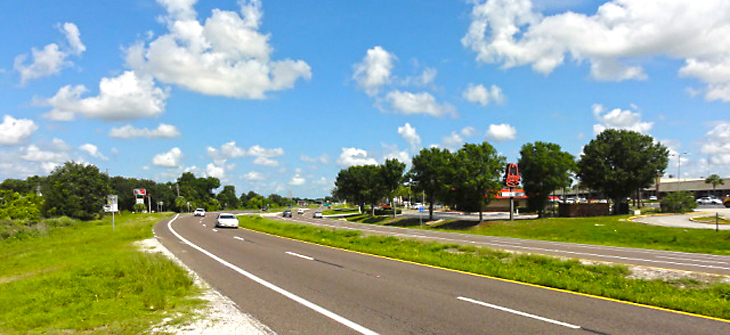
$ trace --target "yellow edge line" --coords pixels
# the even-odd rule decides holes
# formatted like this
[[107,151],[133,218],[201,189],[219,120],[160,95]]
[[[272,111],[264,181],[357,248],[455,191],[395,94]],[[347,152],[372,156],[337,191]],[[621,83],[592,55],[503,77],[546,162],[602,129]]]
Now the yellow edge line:
[[688,312],[674,310],[666,308],[638,303],[620,300],[612,298],[577,292],[535,284],[527,283],[509,279],[502,278],[459,270],[405,260],[347,249],[306,241],[296,239],[288,237],[276,235],[238,226],[242,229],[274,237],[282,238],[303,243],[320,246],[337,250],[390,260],[400,262],[458,273],[480,277],[522,285],[570,294],[592,298],[641,307],[673,313],[723,322],[730,323],[730,320]]

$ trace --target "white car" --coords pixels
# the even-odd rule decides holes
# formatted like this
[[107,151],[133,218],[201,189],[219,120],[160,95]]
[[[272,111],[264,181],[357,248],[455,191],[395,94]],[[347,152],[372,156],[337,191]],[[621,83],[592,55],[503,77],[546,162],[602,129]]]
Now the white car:
[[197,208],[193,213],[194,216],[199,216],[204,217],[205,215],[205,210],[202,208]]
[[304,209],[300,208],[297,210],[297,214],[304,214],[305,210],[304,212]]
[[216,220],[215,226],[218,227],[227,227],[234,228],[234,229],[238,227],[238,220],[233,214],[227,213],[223,213],[219,214]]
[[315,211],[313,215],[313,218],[323,218],[323,215],[321,211]]
[[698,199],[695,201],[699,204],[705,205],[712,204],[722,204],[722,201],[719,199],[712,197],[702,197]]

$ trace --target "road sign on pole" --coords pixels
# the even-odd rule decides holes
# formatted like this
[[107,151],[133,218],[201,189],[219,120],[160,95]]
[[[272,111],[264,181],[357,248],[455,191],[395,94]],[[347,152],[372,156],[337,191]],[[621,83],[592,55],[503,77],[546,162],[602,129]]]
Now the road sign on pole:
[[112,228],[114,231],[115,227],[115,212],[118,211],[118,196],[116,195],[108,195],[107,198],[107,203],[104,207],[104,211],[107,212],[111,212],[112,214]]

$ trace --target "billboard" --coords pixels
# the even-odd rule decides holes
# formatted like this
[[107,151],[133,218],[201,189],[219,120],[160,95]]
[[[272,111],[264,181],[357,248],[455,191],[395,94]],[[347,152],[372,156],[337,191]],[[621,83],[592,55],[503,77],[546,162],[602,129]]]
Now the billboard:
[[133,191],[135,196],[146,196],[146,189],[134,189],[134,191]]

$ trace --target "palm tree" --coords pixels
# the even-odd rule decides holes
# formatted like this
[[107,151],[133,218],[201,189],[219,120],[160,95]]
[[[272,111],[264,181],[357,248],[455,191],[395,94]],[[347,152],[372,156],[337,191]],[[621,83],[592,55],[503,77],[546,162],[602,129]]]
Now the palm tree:
[[705,179],[705,183],[708,184],[712,184],[713,188],[713,195],[715,194],[715,190],[717,185],[724,185],[724,181],[720,176],[716,174],[711,175]]

